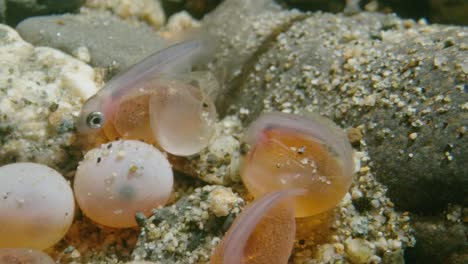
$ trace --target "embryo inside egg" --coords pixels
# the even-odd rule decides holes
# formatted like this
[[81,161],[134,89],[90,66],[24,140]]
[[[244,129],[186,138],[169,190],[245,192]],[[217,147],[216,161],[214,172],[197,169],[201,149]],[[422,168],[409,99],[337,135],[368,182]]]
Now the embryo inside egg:
[[341,200],[351,184],[353,172],[351,149],[344,133],[340,132],[328,122],[318,119],[301,117],[282,113],[269,113],[262,116],[252,124],[247,133],[246,141],[251,147],[244,159],[241,171],[242,180],[248,189],[254,196],[258,197],[275,190],[302,188],[307,189],[307,194],[295,199],[295,211],[296,217],[312,216],[332,208]]
[[174,80],[158,80],[152,83],[153,87],[125,98],[120,102],[109,125],[104,127],[104,132],[108,138],[112,140],[118,138],[142,140],[156,145],[166,152],[178,156],[187,156],[195,154],[207,146],[214,132],[214,127],[217,116],[215,106],[211,99],[199,89],[185,82]]
[[80,207],[86,216],[98,223],[105,226],[121,228],[136,226],[135,213],[140,212],[149,215],[152,209],[162,206],[167,202],[172,191],[173,181],[173,175],[171,167],[165,156],[156,148],[143,142],[132,140],[122,140],[107,143],[88,152],[78,167],[74,184],[75,196]]
[[207,146],[214,132],[214,127],[217,116],[214,104],[210,98],[204,95],[201,90],[183,82],[177,81],[161,81],[161,86],[155,95],[150,98],[150,121],[156,141],[166,151],[177,156],[189,156],[197,153],[202,149]]

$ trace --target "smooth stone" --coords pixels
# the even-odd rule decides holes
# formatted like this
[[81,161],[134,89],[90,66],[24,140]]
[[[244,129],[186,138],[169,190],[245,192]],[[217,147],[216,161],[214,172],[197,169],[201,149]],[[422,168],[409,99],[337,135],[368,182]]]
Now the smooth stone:
[[85,0],[69,0],[65,1],[61,0],[6,0],[7,12],[6,20],[9,25],[14,26],[24,19],[33,16],[53,14],[58,14],[70,12],[74,12],[84,4]]
[[[468,32],[467,27],[433,25],[402,19],[395,16],[363,12],[350,17],[342,14],[313,13],[293,15],[295,11],[280,11],[264,8],[252,15],[236,6],[251,5],[250,1],[226,1],[203,21],[215,37],[228,44],[217,54],[214,69],[221,69],[231,62],[235,62],[223,76],[225,85],[216,102],[220,115],[240,115],[245,127],[262,112],[281,111],[297,113],[316,112],[333,120],[343,128],[362,126],[364,142],[373,162],[372,169],[379,180],[389,188],[388,194],[398,209],[427,213],[439,212],[449,203],[465,203],[468,196],[468,138],[465,133],[468,126],[466,81],[468,70],[467,50]],[[237,23],[227,23],[229,28],[220,26],[226,18]],[[261,28],[262,35],[257,33],[260,24],[266,28]]]
[[405,254],[406,263],[434,263],[432,264],[459,263],[456,259],[460,259],[460,255],[466,257],[468,246],[468,240],[466,236],[468,229],[465,223],[449,223],[443,219],[433,217],[429,218],[416,218],[413,225],[414,226],[415,234],[417,242],[414,248],[409,248]]
[[126,22],[116,17],[104,13],[94,12],[86,14],[72,15],[68,14],[64,15],[38,17],[30,18],[20,23],[17,27],[18,32],[27,41],[36,45],[53,47],[71,54],[76,54],[77,50],[85,48],[89,51],[90,57],[90,65],[97,67],[101,67],[107,70],[109,74],[107,78],[116,73],[136,63],[156,51],[166,46],[166,42],[160,37],[148,26],[141,24],[137,26]]

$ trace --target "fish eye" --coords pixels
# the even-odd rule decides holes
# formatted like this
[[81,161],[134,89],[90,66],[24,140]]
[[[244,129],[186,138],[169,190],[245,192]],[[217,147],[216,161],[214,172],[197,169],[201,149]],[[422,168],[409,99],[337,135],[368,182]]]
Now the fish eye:
[[104,122],[104,117],[103,113],[99,112],[93,112],[89,114],[86,121],[89,128],[101,128]]

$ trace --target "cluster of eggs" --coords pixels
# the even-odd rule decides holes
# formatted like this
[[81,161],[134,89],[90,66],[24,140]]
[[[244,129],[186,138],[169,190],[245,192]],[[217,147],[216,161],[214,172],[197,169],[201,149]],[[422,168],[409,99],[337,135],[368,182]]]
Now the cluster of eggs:
[[106,226],[120,228],[136,226],[135,214],[140,211],[149,216],[152,209],[164,205],[171,194],[173,182],[173,172],[167,158],[156,148],[143,142],[132,140],[111,142],[89,151],[77,169],[73,187],[74,193],[67,181],[56,171],[44,165],[32,163],[14,163],[0,167],[0,216],[0,248],[24,248],[45,249],[55,244],[66,234],[73,221],[75,206],[74,195],[81,210],[91,219],[99,224]]
[[296,229],[296,218],[313,217],[333,208],[337,205],[350,187],[354,170],[351,147],[344,132],[329,120],[317,115],[311,115],[307,117],[282,113],[265,113],[250,125],[245,134],[243,141],[251,147],[244,157],[241,172],[241,177],[245,186],[256,199],[240,214],[216,249],[211,260],[211,264],[260,263],[287,263],[292,250]]
[[[17,163],[0,167],[0,235],[0,248],[25,248],[44,249],[53,245],[65,235],[73,220],[74,210],[74,197],[84,214],[100,225],[117,228],[136,227],[135,213],[141,212],[148,216],[153,209],[164,206],[172,192],[173,174],[171,166],[163,151],[176,156],[187,156],[195,154],[207,146],[213,133],[216,114],[214,104],[201,89],[173,74],[186,64],[192,64],[201,56],[203,44],[197,39],[172,46],[146,59],[110,81],[106,86],[84,104],[78,126],[80,134],[95,136],[96,132],[103,133],[111,140],[122,138],[126,139],[108,142],[90,150],[78,166],[72,189],[59,173],[43,165],[28,163]],[[353,173],[352,149],[343,132],[330,121],[318,116],[305,117],[282,113],[265,113],[249,126],[242,141],[251,148],[245,153],[241,167],[241,178],[247,189],[256,199],[238,217],[214,252],[211,263],[287,263],[295,237],[296,219],[316,215],[331,209],[340,201],[350,186]],[[4,251],[6,257],[32,256],[36,253],[28,249]]]
[[[181,77],[180,71],[204,56],[203,47],[200,38],[171,46],[151,56],[109,81],[106,86],[84,104],[78,124],[79,134],[93,136],[103,131],[109,135],[117,133],[119,138],[126,139],[109,142],[89,150],[77,168],[72,189],[62,175],[47,166],[33,163],[15,163],[0,167],[0,248],[11,248],[3,252],[5,258],[19,258],[26,255],[33,256],[32,249],[46,249],[58,242],[67,232],[72,223],[75,210],[75,199],[82,212],[92,220],[100,225],[117,228],[136,227],[135,213],[140,212],[150,216],[152,210],[165,205],[172,191],[173,183],[173,175],[171,164],[161,150],[174,155],[187,156],[198,152],[207,145],[212,134],[216,113],[213,102],[193,83]],[[145,140],[157,146],[151,145],[138,140]],[[174,122],[174,117],[178,118],[180,122]]]

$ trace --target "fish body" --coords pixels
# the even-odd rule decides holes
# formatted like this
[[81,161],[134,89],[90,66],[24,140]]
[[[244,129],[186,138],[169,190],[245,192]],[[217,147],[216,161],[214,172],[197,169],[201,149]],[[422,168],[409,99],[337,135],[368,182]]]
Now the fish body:
[[175,44],[155,53],[112,78],[104,87],[86,101],[82,108],[78,122],[77,128],[79,133],[86,134],[96,132],[111,120],[115,111],[122,99],[138,92],[144,91],[148,92],[153,88],[157,87],[156,82],[163,77],[173,77],[185,71],[189,71],[193,65],[202,60],[208,55],[207,48],[208,46],[205,38],[195,38],[179,43]]

